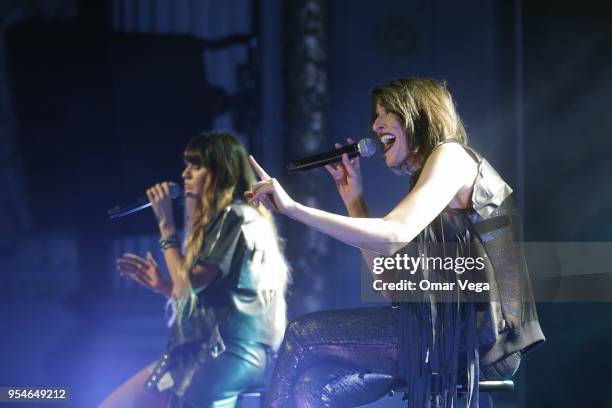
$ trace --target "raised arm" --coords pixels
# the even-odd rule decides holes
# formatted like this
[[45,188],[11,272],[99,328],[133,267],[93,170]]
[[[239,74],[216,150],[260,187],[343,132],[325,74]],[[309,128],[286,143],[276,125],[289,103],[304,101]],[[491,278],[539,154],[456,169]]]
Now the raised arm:
[[162,246],[165,261],[172,283],[172,293],[174,297],[181,297],[184,291],[182,280],[180,278],[180,272],[184,260],[181,251],[180,241],[177,232],[174,220],[172,201],[170,193],[169,183],[163,182],[155,185],[147,190],[147,197],[151,203],[158,226],[162,240],[166,240],[167,244]]
[[[363,183],[359,156],[349,160],[348,155],[342,156],[342,162],[325,166],[326,170],[329,172],[333,179],[339,194],[345,206],[350,217],[355,218],[370,218],[369,210],[363,195]],[[375,254],[362,248],[360,251],[365,263],[370,271],[372,270],[372,264]],[[343,146],[339,143],[336,143],[334,148],[339,149]],[[355,142],[351,138],[347,138],[347,143],[351,144]]]
[[124,253],[117,261],[117,268],[122,276],[129,278],[141,285],[163,295],[168,298],[181,296],[183,294],[182,283],[179,276],[183,261],[183,257],[180,250],[180,241],[177,235],[173,217],[169,183],[159,183],[147,190],[147,197],[151,203],[158,225],[161,237],[166,242],[162,246],[167,267],[170,274],[170,281],[164,277],[150,251],[146,255],[146,259],[132,253]]

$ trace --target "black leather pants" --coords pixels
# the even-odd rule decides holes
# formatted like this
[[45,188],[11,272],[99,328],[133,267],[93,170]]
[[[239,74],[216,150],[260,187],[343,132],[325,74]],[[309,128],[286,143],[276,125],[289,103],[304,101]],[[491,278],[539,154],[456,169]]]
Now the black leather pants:
[[320,312],[309,314],[301,317],[289,324],[280,352],[265,406],[274,407],[350,407],[366,404],[382,397],[395,385],[398,372],[399,351],[398,312],[390,307],[381,307]]
[[[377,307],[319,312],[302,316],[288,325],[265,404],[268,407],[355,407],[376,401],[402,382],[399,378],[399,311],[390,307]],[[509,377],[517,370],[520,356],[499,363],[498,370],[502,370],[501,377]]]

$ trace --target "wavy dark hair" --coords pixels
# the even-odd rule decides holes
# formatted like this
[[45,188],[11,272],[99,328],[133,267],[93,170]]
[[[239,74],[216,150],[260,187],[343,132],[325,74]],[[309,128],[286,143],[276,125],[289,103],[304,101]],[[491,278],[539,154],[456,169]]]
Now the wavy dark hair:
[[425,160],[436,146],[446,139],[454,138],[467,145],[467,135],[461,119],[456,109],[453,99],[444,82],[426,78],[409,77],[394,80],[377,86],[371,92],[372,114],[375,119],[376,104],[380,104],[387,112],[396,114],[403,125],[410,149]]

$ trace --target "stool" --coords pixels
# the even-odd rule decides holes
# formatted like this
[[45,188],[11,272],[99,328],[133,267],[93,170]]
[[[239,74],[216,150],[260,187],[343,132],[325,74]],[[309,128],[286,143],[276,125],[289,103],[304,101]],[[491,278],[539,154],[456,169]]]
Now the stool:
[[[246,390],[238,396],[237,404],[236,406],[241,408],[262,407],[266,396],[267,388],[261,387],[254,387]],[[513,380],[501,380],[497,381],[479,381],[479,392],[485,392],[489,393],[494,392],[511,392],[515,390],[515,386]],[[459,396],[464,396],[467,392],[467,384],[459,384],[457,388]],[[436,407],[435,402],[431,407]]]
[[259,408],[263,406],[266,396],[267,388],[263,387],[253,387],[246,390],[238,396],[236,407],[239,408]]
[[[510,392],[515,390],[515,386],[513,380],[499,380],[495,381],[479,381],[479,392]],[[462,384],[457,387],[459,393],[463,392],[467,392],[467,384]]]
[[[479,393],[508,392],[514,391],[515,388],[513,380],[492,380],[490,381],[479,381]],[[464,397],[467,393],[467,384],[461,384],[457,386],[458,396],[460,398]],[[480,407],[486,407],[490,408],[493,406],[492,401],[488,395],[487,403],[481,400]],[[434,407],[438,407],[435,403],[431,405]]]
[[[515,390],[515,386],[513,380],[497,380],[493,381],[479,381],[479,393],[482,392],[490,393],[497,392],[510,392]],[[465,396],[467,392],[467,384],[458,384],[457,387],[458,397],[461,398]],[[431,407],[439,407],[439,403],[440,402],[436,401],[435,395],[431,395]],[[394,392],[406,392],[402,389],[394,389],[388,395],[393,396]],[[493,406],[490,403],[489,406]]]

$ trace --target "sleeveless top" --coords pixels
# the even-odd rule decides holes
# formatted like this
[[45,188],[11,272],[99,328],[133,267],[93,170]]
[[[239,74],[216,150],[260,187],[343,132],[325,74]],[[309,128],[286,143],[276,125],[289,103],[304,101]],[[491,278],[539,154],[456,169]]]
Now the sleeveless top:
[[[455,405],[458,374],[467,382],[467,407],[478,407],[478,386],[479,364],[489,365],[516,352],[526,354],[545,340],[539,324],[529,277],[520,242],[521,232],[518,209],[511,196],[512,190],[488,162],[475,149],[461,145],[477,163],[478,170],[469,207],[465,209],[445,208],[415,239],[420,254],[426,255],[430,244],[455,244],[458,256],[482,257],[485,269],[478,271],[478,279],[489,285],[490,290],[472,298],[464,298],[460,301],[442,300],[431,294],[424,294],[420,300],[400,304],[400,346],[402,351],[400,369],[406,381],[407,395],[410,407],[424,407],[432,393],[439,395],[442,407]],[[465,355],[466,373],[458,373],[461,359]],[[413,187],[420,174],[413,175]],[[451,139],[444,142],[459,142]],[[455,280],[458,274],[452,272]]]

